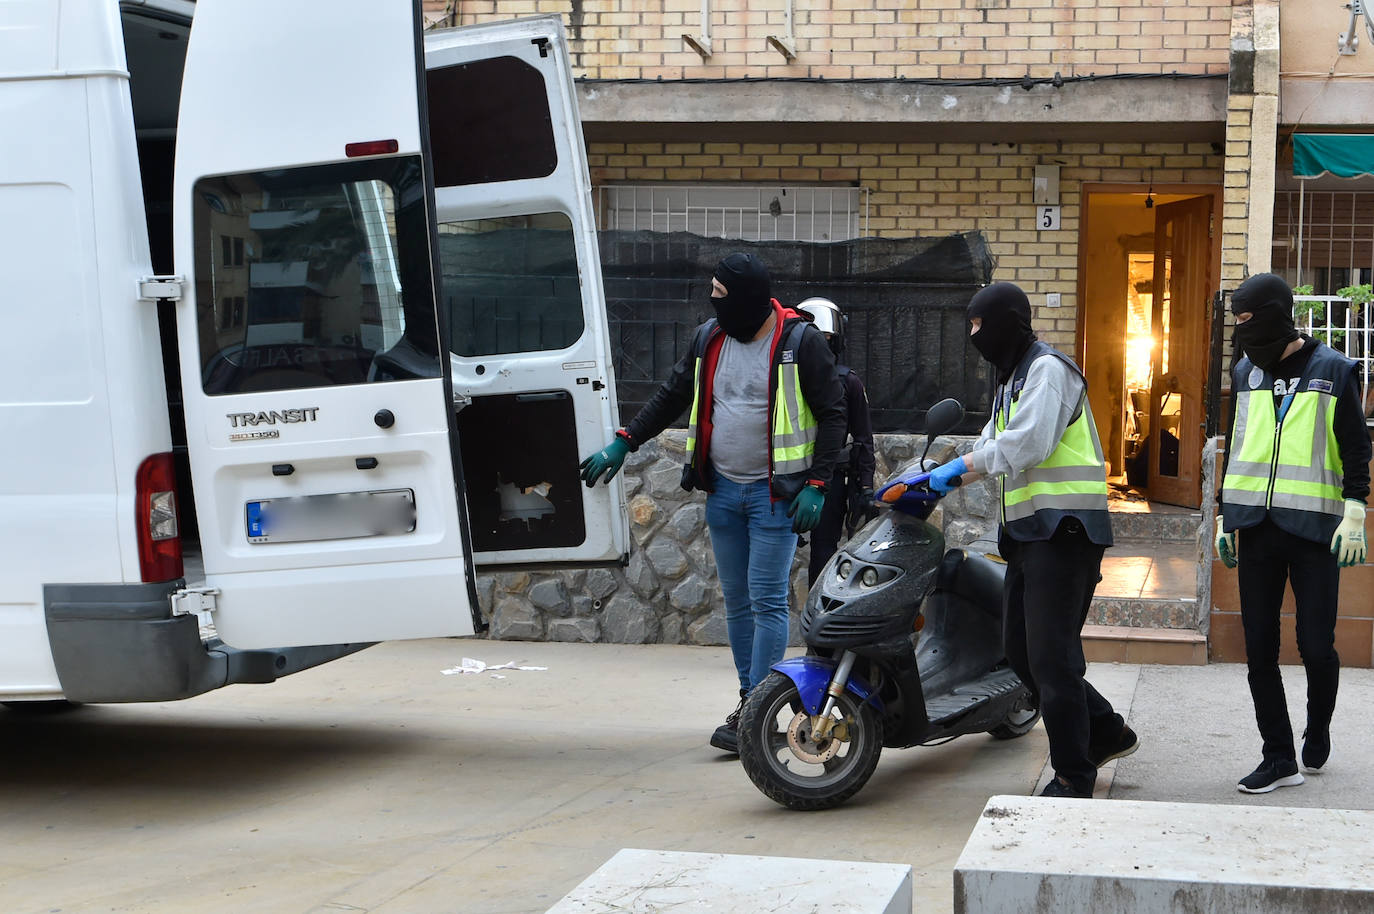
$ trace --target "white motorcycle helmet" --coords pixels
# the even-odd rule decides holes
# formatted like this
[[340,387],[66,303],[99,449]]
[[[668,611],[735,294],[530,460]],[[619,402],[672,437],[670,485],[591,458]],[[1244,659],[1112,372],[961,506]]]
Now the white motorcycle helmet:
[[832,349],[838,356],[844,349],[844,330],[845,320],[842,312],[830,299],[814,297],[805,300],[797,306],[797,310],[808,314],[812,317],[815,327],[829,337]]

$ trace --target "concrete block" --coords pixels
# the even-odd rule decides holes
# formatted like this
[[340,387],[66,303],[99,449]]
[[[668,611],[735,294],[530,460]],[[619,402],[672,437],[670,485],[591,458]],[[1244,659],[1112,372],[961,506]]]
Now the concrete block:
[[842,911],[848,914],[909,914],[912,909],[912,871],[909,865],[867,863],[829,860],[622,849],[546,913],[557,914],[707,914],[819,911]]
[[954,914],[1050,912],[1057,914],[1097,914],[1104,911],[1179,912],[1294,914],[1319,911],[1328,914],[1374,910],[1374,882],[1368,874],[1368,849],[1374,834],[1374,811],[992,796],[954,867]]

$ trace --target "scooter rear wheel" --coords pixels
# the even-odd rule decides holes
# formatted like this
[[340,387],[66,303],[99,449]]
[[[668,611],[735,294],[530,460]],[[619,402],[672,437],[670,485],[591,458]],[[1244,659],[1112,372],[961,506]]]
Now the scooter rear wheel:
[[847,691],[838,698],[831,717],[847,729],[846,738],[813,739],[810,718],[804,709],[796,684],[784,674],[774,672],[751,691],[741,712],[738,733],[739,755],[745,771],[762,793],[782,805],[795,810],[814,810],[835,807],[855,794],[873,774],[882,748],[882,724],[872,707]]

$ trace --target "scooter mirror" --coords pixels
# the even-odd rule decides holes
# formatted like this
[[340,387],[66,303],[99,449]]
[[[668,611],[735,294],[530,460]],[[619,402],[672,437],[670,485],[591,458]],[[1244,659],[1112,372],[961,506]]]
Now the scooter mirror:
[[927,440],[925,449],[922,454],[920,466],[924,467],[926,456],[934,439],[953,430],[963,419],[965,412],[963,406],[957,399],[947,398],[933,405],[926,413],[926,434]]
[[930,439],[950,432],[961,422],[965,414],[964,408],[958,400],[951,398],[947,398],[931,406],[926,415],[926,433]]

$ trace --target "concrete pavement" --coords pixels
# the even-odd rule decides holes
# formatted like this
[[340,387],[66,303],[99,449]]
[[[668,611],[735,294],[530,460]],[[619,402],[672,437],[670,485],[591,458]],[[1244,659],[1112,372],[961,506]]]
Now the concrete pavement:
[[[238,912],[542,912],[622,847],[910,863],[914,871],[916,911],[949,911],[952,867],[989,795],[1032,792],[1048,753],[1042,729],[1008,743],[970,736],[936,748],[886,751],[870,784],[838,811],[791,813],[758,794],[733,759],[708,748],[705,739],[734,702],[730,661],[726,649],[438,640],[387,644],[268,686],[238,686],[178,704],[91,707],[48,719],[0,712],[0,907],[7,912]],[[1100,783],[1104,793],[1143,799],[1369,806],[1368,779],[1355,760],[1368,757],[1374,738],[1358,730],[1361,706],[1374,689],[1371,671],[1346,671],[1329,774],[1263,799],[1240,796],[1233,783],[1259,759],[1241,669],[1094,665],[1089,678],[1130,716],[1145,742]],[[465,656],[549,667],[548,671],[442,676]]]

